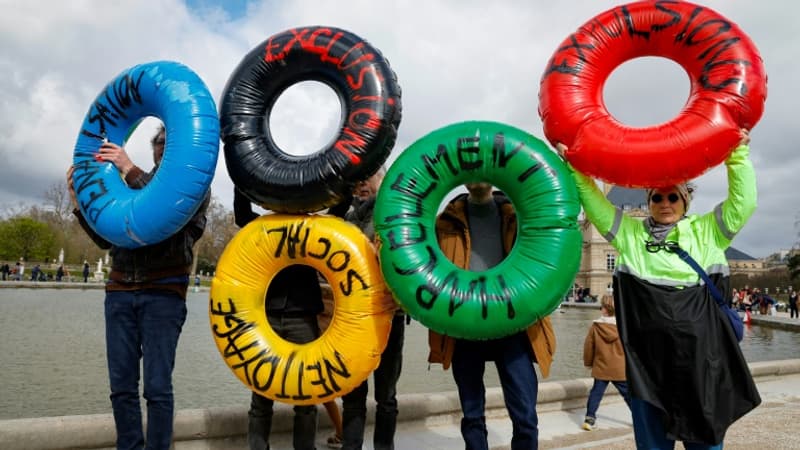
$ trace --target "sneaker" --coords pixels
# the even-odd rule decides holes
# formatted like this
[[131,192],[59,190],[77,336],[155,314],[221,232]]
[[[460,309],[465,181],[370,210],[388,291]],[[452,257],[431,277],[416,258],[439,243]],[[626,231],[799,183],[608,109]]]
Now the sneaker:
[[334,434],[327,438],[327,447],[333,449],[341,449],[342,447],[342,439],[339,435]]
[[592,431],[597,428],[596,427],[595,422],[595,418],[590,417],[586,417],[584,422],[582,425],[582,429],[588,431]]

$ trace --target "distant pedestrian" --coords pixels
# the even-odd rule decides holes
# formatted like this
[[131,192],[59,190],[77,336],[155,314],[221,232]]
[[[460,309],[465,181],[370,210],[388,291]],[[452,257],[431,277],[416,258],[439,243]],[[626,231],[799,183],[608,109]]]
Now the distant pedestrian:
[[10,268],[8,264],[4,262],[0,267],[0,272],[2,275],[2,280],[6,282],[9,272],[10,272]]
[[790,318],[798,318],[798,296],[797,291],[792,290],[789,296],[789,300]]
[[84,265],[83,270],[84,283],[88,282],[88,278],[90,271],[90,267],[88,263],[88,262],[85,261]]
[[39,277],[40,273],[41,270],[39,265],[37,263],[33,268],[31,272],[31,277],[30,281],[39,281]]
[[594,382],[588,397],[585,418],[582,428],[587,431],[593,431],[596,427],[596,413],[609,383],[613,383],[630,408],[630,401],[627,384],[625,380],[625,362],[622,344],[620,340],[616,323],[613,296],[606,294],[601,298],[601,317],[593,321],[585,340],[583,357],[585,366],[591,368]]
[[199,292],[200,282],[201,282],[199,274],[196,274],[194,278],[194,292]]
[[57,270],[56,273],[56,280],[57,282],[61,282],[65,272],[64,273],[64,269],[63,265],[60,265]]

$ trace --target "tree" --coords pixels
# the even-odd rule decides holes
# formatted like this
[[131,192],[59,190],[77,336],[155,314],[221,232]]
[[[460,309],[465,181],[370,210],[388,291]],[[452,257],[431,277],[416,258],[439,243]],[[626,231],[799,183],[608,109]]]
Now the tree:
[[71,219],[73,206],[71,202],[67,187],[66,181],[62,181],[54,183],[44,192],[44,203],[46,210],[51,212],[54,222],[62,229]]
[[211,200],[206,212],[207,221],[203,236],[197,243],[196,261],[197,271],[212,273],[216,270],[216,265],[227,244],[232,238],[238,230],[234,222],[233,213],[225,208],[216,197],[212,196]]
[[104,257],[106,251],[99,248],[82,228],[73,212],[74,205],[71,200],[65,179],[51,185],[43,194],[44,199],[43,208],[31,207],[28,213],[34,217],[47,223],[54,229],[55,239],[55,250],[64,249],[65,263],[82,265],[85,260],[94,262]]
[[26,261],[35,260],[42,260],[54,254],[54,234],[47,224],[37,221],[30,217],[14,217],[0,223],[0,241],[1,245],[0,254],[5,259],[11,259],[22,258]]
[[794,280],[800,276],[800,253],[796,253],[790,257],[787,262],[787,266],[789,271],[790,279]]

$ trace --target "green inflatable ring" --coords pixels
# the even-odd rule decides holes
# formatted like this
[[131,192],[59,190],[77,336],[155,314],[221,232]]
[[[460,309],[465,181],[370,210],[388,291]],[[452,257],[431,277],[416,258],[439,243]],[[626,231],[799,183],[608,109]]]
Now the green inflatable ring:
[[[464,339],[491,339],[513,334],[551,313],[571,286],[580,264],[582,239],[577,222],[580,205],[576,187],[568,168],[544,142],[518,129],[495,122],[463,122],[436,130],[417,141],[404,151],[390,168],[378,193],[374,214],[376,233],[380,240],[380,259],[382,273],[395,298],[412,317],[436,332]],[[501,263],[487,271],[475,272],[459,268],[446,258],[437,243],[435,223],[440,205],[451,191],[469,182],[489,182],[506,193],[517,211],[517,238],[511,251]]]

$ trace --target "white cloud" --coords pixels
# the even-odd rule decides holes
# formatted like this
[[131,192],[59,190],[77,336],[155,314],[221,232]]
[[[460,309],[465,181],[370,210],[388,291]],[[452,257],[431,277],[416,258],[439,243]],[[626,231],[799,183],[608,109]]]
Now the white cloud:
[[[499,2],[457,1],[345,1],[297,0],[290,2],[251,2],[245,15],[232,21],[218,9],[202,9],[210,15],[193,14],[178,0],[127,2],[30,0],[6,6],[0,20],[0,118],[0,205],[39,202],[47,186],[64,178],[78,130],[88,107],[104,86],[124,69],[143,62],[165,59],[180,61],[199,73],[218,102],[228,78],[245,54],[273,34],[301,25],[328,25],[350,30],[376,46],[390,61],[403,91],[403,118],[392,160],[409,144],[436,128],[458,121],[479,119],[506,122],[543,138],[542,126],[537,114],[539,79],[551,54],[568,34],[597,14],[620,3],[615,0],[579,0],[561,3],[541,0]],[[739,24],[759,46],[769,74],[769,96],[762,122],[753,130],[752,156],[759,179],[759,209],[733,245],[757,257],[791,246],[797,239],[794,223],[798,208],[792,198],[800,161],[795,145],[800,139],[795,121],[798,96],[794,80],[799,70],[800,39],[794,31],[798,8],[792,3],[709,0],[704,3]],[[637,117],[677,108],[669,105],[640,104],[641,94],[660,82],[678,97],[685,96],[680,79],[644,77],[631,73],[615,88],[607,91],[609,102]],[[718,167],[699,179],[700,189],[691,209],[696,212],[708,210],[725,197],[725,172]],[[147,141],[154,126],[148,121],[127,146],[136,162],[148,169],[151,163]],[[232,187],[221,150],[212,190],[226,205],[232,204]],[[313,136],[307,125],[329,121],[330,112],[324,109],[296,127],[295,134]]]

